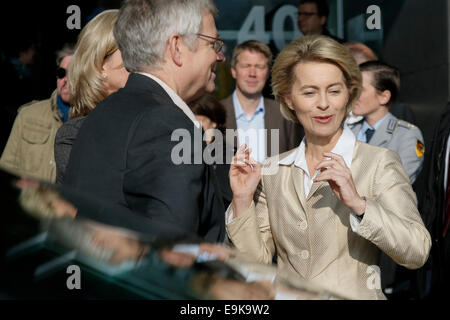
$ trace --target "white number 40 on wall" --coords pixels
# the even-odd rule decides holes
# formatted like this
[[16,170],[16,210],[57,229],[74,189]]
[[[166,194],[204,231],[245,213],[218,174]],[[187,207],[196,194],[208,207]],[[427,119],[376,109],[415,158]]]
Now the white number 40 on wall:
[[[249,13],[238,33],[237,38],[237,43],[241,43],[248,40],[258,40],[267,44],[268,44],[272,38],[278,50],[281,50],[288,42],[301,36],[301,32],[299,30],[297,24],[297,13],[298,9],[292,5],[284,5],[277,10],[274,16],[272,24],[272,34],[265,29],[265,11],[264,6],[254,6]],[[291,38],[286,40],[286,34],[284,30],[285,19],[290,18],[294,27],[293,33]]]

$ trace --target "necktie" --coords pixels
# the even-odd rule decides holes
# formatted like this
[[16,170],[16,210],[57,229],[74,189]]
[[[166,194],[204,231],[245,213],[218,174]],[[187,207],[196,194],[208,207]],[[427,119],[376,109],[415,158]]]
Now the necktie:
[[[443,231],[443,238],[445,238],[447,232],[450,224],[450,167],[446,170],[448,170],[448,175],[446,192],[445,209],[445,217]],[[450,165],[450,156],[449,158],[449,167]]]
[[369,143],[375,131],[375,129],[372,129],[368,128],[365,133],[366,137],[366,142]]

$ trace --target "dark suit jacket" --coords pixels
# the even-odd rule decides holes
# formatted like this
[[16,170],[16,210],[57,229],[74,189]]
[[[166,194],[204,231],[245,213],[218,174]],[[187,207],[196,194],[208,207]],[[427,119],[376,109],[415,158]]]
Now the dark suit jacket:
[[[63,184],[94,195],[111,203],[128,208],[155,220],[175,224],[210,241],[221,241],[224,237],[224,213],[216,207],[220,200],[215,194],[212,181],[213,169],[203,163],[194,165],[194,151],[201,160],[202,146],[194,147],[194,131],[198,130],[191,121],[173,102],[163,88],[150,78],[139,74],[131,74],[125,87],[102,101],[89,115],[81,127],[72,149]],[[172,159],[172,149],[185,140],[171,141],[172,133],[178,129],[184,129],[189,135],[191,150],[186,151],[191,164],[175,164]]]
[[54,154],[56,166],[56,184],[62,184],[64,177],[66,168],[69,160],[71,150],[73,144],[76,139],[79,129],[82,125],[87,116],[84,116],[70,119],[61,126],[56,133],[54,147]]
[[[282,153],[298,146],[303,138],[304,132],[302,126],[287,120],[283,117],[280,110],[280,105],[275,100],[264,98],[265,115],[264,116],[265,129],[267,129],[266,151],[268,157],[276,155],[277,153],[271,150],[271,144],[270,146],[271,136],[270,129],[280,129],[279,134],[279,153]],[[227,115],[226,123],[225,125],[227,129],[237,129],[236,117],[234,109],[233,97],[232,95],[221,101],[226,109]],[[235,141],[227,141],[231,144],[234,143],[234,147],[239,148],[236,138]]]

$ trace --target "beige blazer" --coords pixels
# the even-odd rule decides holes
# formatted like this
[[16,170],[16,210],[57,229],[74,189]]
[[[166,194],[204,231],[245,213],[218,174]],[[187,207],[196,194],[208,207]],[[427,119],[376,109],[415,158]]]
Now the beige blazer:
[[[419,268],[427,261],[431,245],[430,236],[423,223],[417,208],[417,200],[397,154],[387,149],[368,145],[357,141],[355,147],[351,168],[352,174],[358,193],[367,199],[366,211],[357,231],[353,233],[350,223],[350,209],[340,202],[332,192],[327,182],[313,183],[309,196],[305,197],[303,178],[303,171],[293,164],[289,166],[279,165],[277,174],[263,175],[251,207],[227,226],[228,235],[237,249],[261,262],[270,263],[276,247],[279,268],[286,268],[295,272],[303,278],[328,289],[354,299],[385,299],[380,286],[376,264],[377,264],[380,248],[397,263],[409,269]],[[293,150],[276,157],[267,159],[263,166],[277,166],[279,160],[289,155]]]

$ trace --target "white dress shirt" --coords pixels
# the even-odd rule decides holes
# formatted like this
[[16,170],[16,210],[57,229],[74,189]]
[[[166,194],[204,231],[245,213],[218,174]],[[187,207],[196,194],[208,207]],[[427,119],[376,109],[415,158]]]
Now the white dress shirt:
[[244,111],[235,90],[232,96],[236,120],[236,124],[238,135],[238,140],[239,146],[245,143],[252,151],[251,155],[257,162],[261,163],[267,158],[266,149],[266,143],[265,124],[264,120],[265,114],[264,97],[261,95],[259,103],[253,115],[249,116]]

